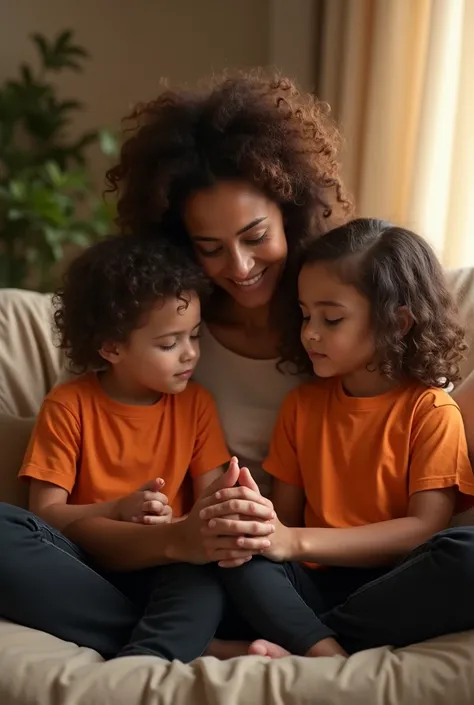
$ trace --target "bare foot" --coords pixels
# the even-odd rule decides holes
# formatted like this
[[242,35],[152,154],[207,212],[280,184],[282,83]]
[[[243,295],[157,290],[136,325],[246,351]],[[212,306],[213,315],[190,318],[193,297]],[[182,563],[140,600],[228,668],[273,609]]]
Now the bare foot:
[[[261,639],[251,643],[248,649],[248,654],[253,655],[265,656],[272,659],[276,659],[286,657],[292,654],[282,647],[266,640]],[[331,638],[327,638],[322,640],[315,645],[306,653],[306,657],[330,657],[340,655],[347,657],[348,655],[335,639]]]
[[340,655],[347,657],[349,656],[334,638],[326,638],[316,643],[305,655],[309,657],[330,657]]
[[291,655],[291,653],[278,645],[263,639],[260,639],[253,642],[248,648],[248,654],[251,655],[265,656],[274,659],[286,657]]
[[208,656],[212,656],[218,659],[224,660],[249,654],[249,642],[239,641],[228,641],[217,639],[213,639],[206,650],[205,655]]

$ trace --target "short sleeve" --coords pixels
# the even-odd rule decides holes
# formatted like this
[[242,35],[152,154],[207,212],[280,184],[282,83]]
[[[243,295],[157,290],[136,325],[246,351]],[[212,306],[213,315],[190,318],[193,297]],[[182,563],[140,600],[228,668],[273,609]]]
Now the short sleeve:
[[410,446],[409,487],[409,494],[424,490],[447,488],[455,486],[464,494],[474,495],[474,478],[470,462],[462,417],[457,405],[447,394],[441,398],[435,397],[432,403],[426,404],[417,412],[418,418],[414,421]]
[[263,464],[264,470],[279,480],[292,485],[303,487],[303,483],[297,450],[297,434],[298,400],[297,389],[287,395],[281,407],[273,433],[270,445],[269,453]]
[[199,476],[225,464],[231,459],[225,440],[214,401],[209,393],[201,387],[196,385],[196,433],[190,469],[191,477]]
[[80,427],[79,422],[74,413],[60,402],[46,399],[41,408],[29,443],[19,477],[27,477],[51,483],[60,487],[71,493],[76,481],[77,468],[80,452]]

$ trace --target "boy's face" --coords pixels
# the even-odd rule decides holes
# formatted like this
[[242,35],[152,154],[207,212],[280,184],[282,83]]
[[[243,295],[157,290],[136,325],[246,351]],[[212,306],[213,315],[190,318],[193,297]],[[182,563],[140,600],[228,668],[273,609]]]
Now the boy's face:
[[193,292],[185,292],[182,299],[168,298],[154,306],[140,327],[133,331],[127,343],[114,344],[115,354],[107,356],[112,368],[112,373],[123,396],[139,401],[160,392],[173,394],[181,392],[185,389],[199,358],[199,344],[198,337],[201,318],[199,297]]

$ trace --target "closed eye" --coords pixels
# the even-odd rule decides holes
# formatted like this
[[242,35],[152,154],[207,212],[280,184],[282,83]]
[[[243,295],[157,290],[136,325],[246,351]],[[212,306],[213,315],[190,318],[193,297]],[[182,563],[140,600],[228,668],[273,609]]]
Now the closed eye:
[[257,245],[261,244],[267,239],[268,235],[268,230],[266,230],[261,236],[255,239],[250,239],[246,240],[247,243],[251,245]]
[[222,247],[210,251],[202,249],[201,247],[197,247],[197,249],[199,253],[202,257],[206,257],[210,258],[218,256],[222,251]]
[[329,326],[335,326],[342,322],[343,318],[341,316],[340,318],[334,319],[329,319],[325,318],[325,324]]
[[[210,258],[219,256],[223,252],[223,248],[224,247],[220,246],[213,250],[206,250],[198,246],[197,248],[201,256]],[[268,236],[268,229],[259,237],[255,239],[246,239],[245,241],[247,245],[253,246],[257,246],[264,243]]]

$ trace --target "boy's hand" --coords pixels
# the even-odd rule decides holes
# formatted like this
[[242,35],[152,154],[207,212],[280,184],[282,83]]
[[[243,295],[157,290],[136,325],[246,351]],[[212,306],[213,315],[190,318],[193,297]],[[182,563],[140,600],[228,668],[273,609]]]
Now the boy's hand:
[[150,525],[165,523],[170,523],[172,519],[172,510],[168,503],[168,497],[160,491],[164,486],[165,482],[160,478],[156,478],[142,486],[137,491],[117,500],[115,510],[115,518],[121,521],[126,521],[142,523]]

